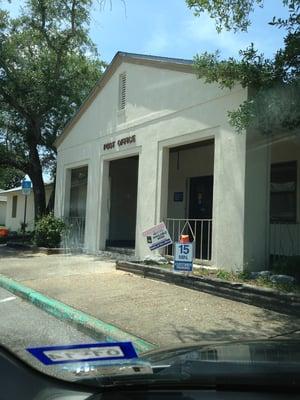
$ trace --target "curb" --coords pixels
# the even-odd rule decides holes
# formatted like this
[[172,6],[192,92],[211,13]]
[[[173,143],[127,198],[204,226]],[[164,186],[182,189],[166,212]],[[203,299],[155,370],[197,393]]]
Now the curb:
[[100,320],[90,315],[78,310],[59,301],[46,296],[39,292],[34,290],[0,274],[0,287],[1,287],[15,294],[61,320],[69,323],[87,334],[97,337],[97,335],[106,336],[107,341],[129,341],[133,343],[137,351],[141,353],[155,349],[155,345],[122,330],[113,325]]
[[149,278],[158,280],[195,290],[204,292],[232,300],[237,301],[293,316],[300,316],[300,296],[293,294],[287,294],[268,288],[259,288],[248,284],[238,283],[233,283],[216,278],[211,278],[199,276],[186,276],[179,274],[175,274],[172,272],[158,267],[148,266],[136,263],[123,261],[116,261],[116,269],[133,273],[141,276],[145,278]]

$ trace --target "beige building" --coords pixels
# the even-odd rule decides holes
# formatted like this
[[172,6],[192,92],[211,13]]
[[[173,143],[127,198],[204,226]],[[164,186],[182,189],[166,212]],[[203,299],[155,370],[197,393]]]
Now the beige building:
[[[300,142],[297,138],[283,136],[274,143],[259,135],[237,134],[228,121],[228,111],[236,109],[247,97],[247,91],[237,84],[232,90],[220,89],[216,84],[206,84],[197,78],[191,61],[123,53],[119,52],[80,109],[55,143],[58,151],[55,210],[56,215],[75,221],[83,228],[82,245],[89,252],[96,253],[102,250],[131,249],[140,260],[151,252],[141,232],[164,220],[174,241],[178,240],[179,233],[187,233],[194,240],[196,258],[202,262],[230,270],[244,268],[259,269],[267,267],[271,255],[282,254],[290,255],[299,253],[299,175]],[[172,255],[172,247],[161,251]]]
[[[5,222],[5,226],[11,231],[17,232],[21,230],[21,226],[24,221],[25,196],[22,192],[22,187],[17,187],[12,189],[1,192],[1,195],[5,194],[7,201]],[[30,194],[27,197],[26,222],[27,225],[26,230],[30,231],[34,229],[34,198],[32,190]],[[53,184],[45,184],[46,200],[46,204],[48,203],[52,190]]]

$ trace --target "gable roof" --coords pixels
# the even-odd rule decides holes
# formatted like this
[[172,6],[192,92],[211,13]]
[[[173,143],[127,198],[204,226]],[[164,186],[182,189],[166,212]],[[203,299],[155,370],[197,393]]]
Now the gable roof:
[[193,60],[189,60],[185,59],[164,57],[123,52],[119,51],[115,55],[103,74],[75,114],[65,126],[60,136],[58,136],[53,145],[57,148],[61,144],[72,128],[82,115],[116,70],[121,64],[123,62],[149,66],[157,68],[174,70],[182,72],[195,73],[193,66]]

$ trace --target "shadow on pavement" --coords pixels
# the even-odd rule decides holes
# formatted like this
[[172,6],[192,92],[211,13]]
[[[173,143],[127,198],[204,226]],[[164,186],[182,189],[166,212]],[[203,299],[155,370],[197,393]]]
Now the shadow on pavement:
[[[300,326],[299,322],[293,322],[293,316],[286,315],[272,312],[262,309],[256,315],[257,319],[257,323],[249,325],[240,322],[236,319],[228,318],[224,317],[224,328],[220,327],[219,329],[214,328],[210,330],[206,328],[202,331],[201,328],[197,329],[193,326],[185,326],[178,328],[173,324],[171,332],[182,343],[189,343],[203,341],[216,341],[260,339],[263,338],[283,338],[300,339]],[[270,330],[270,326],[266,329],[264,326],[266,322],[271,322],[275,324],[272,331]],[[233,326],[230,328],[226,328],[229,326]]]
[[6,246],[7,245],[0,245],[0,259],[9,258],[9,257],[14,258],[27,258],[34,257],[32,250],[27,250],[20,248],[18,249]]

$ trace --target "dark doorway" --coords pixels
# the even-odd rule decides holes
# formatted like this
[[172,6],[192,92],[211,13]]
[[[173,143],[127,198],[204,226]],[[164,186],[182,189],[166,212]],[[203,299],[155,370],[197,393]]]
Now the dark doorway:
[[135,248],[136,219],[137,201],[138,167],[138,156],[115,160],[110,162],[109,174],[110,184],[110,196],[109,203],[110,207],[109,220],[109,236],[105,246],[109,247],[130,248]]
[[65,222],[69,225],[68,236],[68,246],[73,247],[83,247],[84,245],[85,228],[86,212],[87,192],[88,178],[88,166],[84,166],[82,167],[71,169],[70,197],[69,210],[69,215],[65,218]]
[[189,206],[189,219],[212,219],[212,211],[213,189],[213,176],[206,176],[204,177],[196,177],[190,178],[190,183]]
[[211,221],[212,217],[213,193],[213,176],[206,176],[202,177],[196,177],[190,178],[189,205],[189,220],[202,220],[200,221],[191,221],[196,238],[195,251],[195,257],[201,259],[210,259],[211,251],[212,225]]

